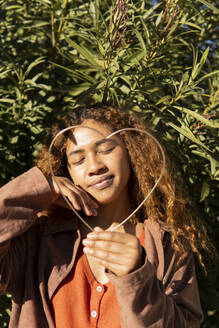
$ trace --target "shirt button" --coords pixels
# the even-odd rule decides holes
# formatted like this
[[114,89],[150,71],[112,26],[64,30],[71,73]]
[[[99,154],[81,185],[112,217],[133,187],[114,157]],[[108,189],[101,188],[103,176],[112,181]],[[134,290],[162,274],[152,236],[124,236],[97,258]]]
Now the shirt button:
[[95,310],[91,312],[91,315],[94,319],[97,315],[97,312]]
[[97,286],[96,290],[99,292],[102,292],[102,287],[101,286]]

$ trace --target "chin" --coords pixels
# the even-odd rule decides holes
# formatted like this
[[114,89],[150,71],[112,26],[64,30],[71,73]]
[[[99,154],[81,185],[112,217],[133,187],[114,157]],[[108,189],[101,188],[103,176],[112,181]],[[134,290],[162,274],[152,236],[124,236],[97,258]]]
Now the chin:
[[119,193],[111,193],[102,191],[102,192],[103,193],[99,194],[92,195],[95,199],[100,205],[107,205],[113,202],[118,200],[119,198]]
[[113,197],[108,198],[102,197],[95,197],[96,201],[101,205],[107,205],[111,203],[117,199]]

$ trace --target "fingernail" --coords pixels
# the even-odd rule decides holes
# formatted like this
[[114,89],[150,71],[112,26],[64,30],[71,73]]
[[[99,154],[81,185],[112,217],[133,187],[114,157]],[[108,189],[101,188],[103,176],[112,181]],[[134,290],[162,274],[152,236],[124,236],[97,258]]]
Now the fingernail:
[[100,231],[99,232],[104,230],[99,227],[95,227],[94,230],[96,231]]
[[93,250],[92,249],[88,247],[84,247],[83,251],[85,252],[83,253],[92,254],[93,252]]
[[86,209],[86,215],[91,216],[93,215],[93,213],[90,209]]
[[98,236],[93,232],[92,232],[88,234],[87,237],[87,238],[94,239]]
[[98,213],[97,212],[94,208],[92,212],[94,216],[97,216]]
[[85,239],[81,242],[86,246],[87,245],[92,245],[93,243],[91,240]]

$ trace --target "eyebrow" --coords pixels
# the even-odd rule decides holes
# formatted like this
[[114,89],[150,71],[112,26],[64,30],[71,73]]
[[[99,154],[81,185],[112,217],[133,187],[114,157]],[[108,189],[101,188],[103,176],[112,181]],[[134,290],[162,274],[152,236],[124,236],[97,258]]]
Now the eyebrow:
[[[103,138],[105,139],[98,140],[100,141],[95,142],[95,147],[97,147],[102,144],[109,142],[111,142],[115,143],[115,140],[109,139]],[[71,151],[68,155],[68,156],[72,156],[72,155],[80,153],[84,153],[84,150],[82,149],[77,149],[79,150]]]

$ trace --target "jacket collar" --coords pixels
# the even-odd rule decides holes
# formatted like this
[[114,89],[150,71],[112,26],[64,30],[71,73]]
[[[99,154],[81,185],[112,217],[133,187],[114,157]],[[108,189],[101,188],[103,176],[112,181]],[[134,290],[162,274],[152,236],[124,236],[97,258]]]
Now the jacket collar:
[[63,210],[59,208],[56,208],[50,216],[43,215],[39,215],[39,223],[41,227],[41,231],[43,235],[50,235],[55,233],[60,232],[71,230],[75,230],[78,229],[78,219],[74,213],[70,210]]

